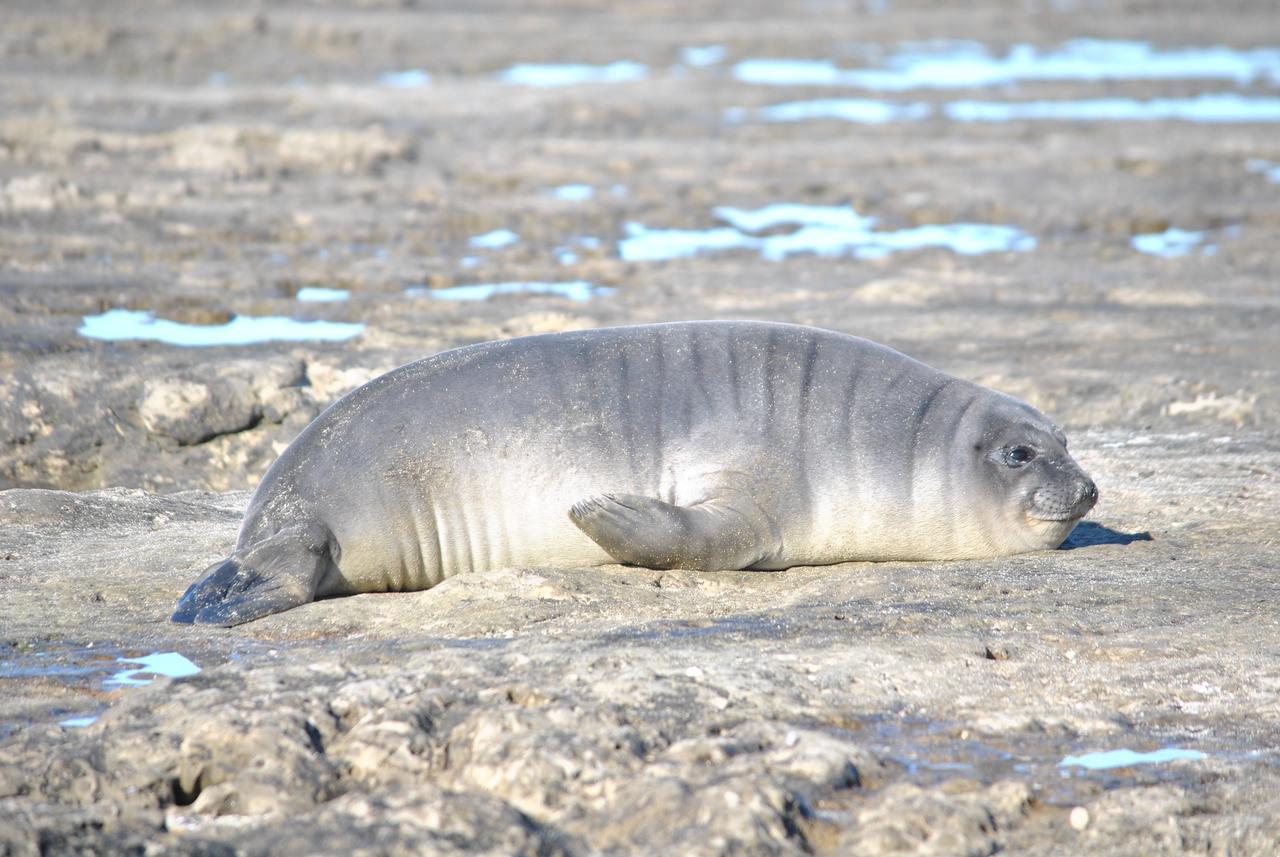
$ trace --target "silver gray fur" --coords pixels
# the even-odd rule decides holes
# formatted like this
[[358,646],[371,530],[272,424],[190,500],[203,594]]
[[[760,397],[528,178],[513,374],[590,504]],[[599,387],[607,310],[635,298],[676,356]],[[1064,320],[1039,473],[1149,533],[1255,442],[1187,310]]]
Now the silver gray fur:
[[323,597],[363,592],[419,590],[468,571],[524,565],[591,566],[619,561],[655,567],[773,568],[858,560],[928,560],[993,556],[1057,547],[1097,499],[1094,485],[1067,453],[1061,430],[1022,401],[950,376],[871,341],[815,328],[758,322],[688,322],[573,332],[478,344],[408,364],[370,382],[334,404],[301,433],[269,470],[251,501],[232,557],[211,567],[180,601],[174,620],[232,625]]

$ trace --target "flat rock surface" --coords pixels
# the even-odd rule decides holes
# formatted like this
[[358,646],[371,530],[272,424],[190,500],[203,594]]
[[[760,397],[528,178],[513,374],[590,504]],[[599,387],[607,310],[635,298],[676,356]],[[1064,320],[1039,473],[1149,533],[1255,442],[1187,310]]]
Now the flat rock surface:
[[[0,14],[0,475],[0,854],[84,853],[295,854],[1274,854],[1280,837],[1280,290],[1280,185],[1266,171],[1280,163],[1275,122],[948,120],[947,107],[961,101],[1276,98],[1276,70],[1226,79],[1026,80],[1002,86],[879,92],[851,86],[747,84],[732,72],[743,59],[825,59],[842,68],[891,68],[897,51],[934,40],[974,41],[1001,58],[1017,43],[1047,54],[1080,37],[1252,51],[1279,48],[1270,4],[1012,4],[628,3],[616,9],[578,4],[316,2],[240,9],[195,3],[18,3]],[[173,625],[166,620],[184,587],[231,548],[249,492],[284,445],[330,402],[391,366],[490,337],[707,316],[813,323],[882,341],[949,372],[1024,397],[1062,423],[1103,499],[1062,550],[984,562],[855,564],[764,573],[520,567],[455,578],[430,591],[326,600],[229,630]],[[726,230],[723,206],[750,210],[778,204],[851,207],[885,233],[972,223],[1016,227],[1031,243],[983,254],[936,247],[770,255],[770,236],[795,240],[796,223],[740,232],[733,248],[664,261],[633,257],[622,242],[647,230]],[[196,347],[91,338],[77,331],[107,310],[141,311],[202,330],[253,316],[364,325],[354,338]],[[881,123],[764,121],[769,105],[827,98],[866,98],[924,116]],[[544,88],[503,81],[517,63],[643,64],[639,79]],[[528,282],[597,286],[593,296],[517,292],[461,301],[448,287]],[[1174,228],[1200,234],[1183,256],[1140,253],[1130,240]],[[305,300],[314,288],[344,290],[345,301]],[[1111,761],[1091,753],[1184,751]]]

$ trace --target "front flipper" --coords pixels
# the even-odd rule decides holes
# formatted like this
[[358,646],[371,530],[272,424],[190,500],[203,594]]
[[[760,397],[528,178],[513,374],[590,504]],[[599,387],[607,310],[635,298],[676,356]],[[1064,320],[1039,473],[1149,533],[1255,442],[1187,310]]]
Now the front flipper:
[[648,497],[625,494],[606,494],[588,498],[575,504],[568,514],[572,522],[618,562],[654,568],[684,568],[706,570],[732,570],[748,568],[776,553],[781,547],[776,523],[757,505],[744,500],[711,499],[689,506],[678,506]]
[[320,524],[287,528],[235,552],[227,559],[211,565],[199,580],[187,589],[171,618],[173,622],[233,626],[313,601],[319,584],[331,564],[327,529]]

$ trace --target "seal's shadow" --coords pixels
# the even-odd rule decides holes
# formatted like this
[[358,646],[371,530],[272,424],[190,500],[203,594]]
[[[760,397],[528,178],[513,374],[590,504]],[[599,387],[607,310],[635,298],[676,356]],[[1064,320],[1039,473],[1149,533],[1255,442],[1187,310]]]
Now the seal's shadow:
[[1070,550],[1101,545],[1127,545],[1137,541],[1153,541],[1150,533],[1146,531],[1134,533],[1123,533],[1094,522],[1085,521],[1078,524],[1072,532],[1059,548],[1061,550]]

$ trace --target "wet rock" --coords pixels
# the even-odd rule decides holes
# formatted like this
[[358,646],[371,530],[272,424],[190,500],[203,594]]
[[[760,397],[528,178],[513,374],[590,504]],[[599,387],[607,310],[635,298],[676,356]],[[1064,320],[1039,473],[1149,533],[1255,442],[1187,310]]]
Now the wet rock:
[[1032,796],[1028,785],[1018,782],[1003,782],[965,794],[942,794],[907,784],[891,786],[855,812],[851,832],[840,841],[840,853],[862,856],[893,854],[986,856],[1000,850],[1001,832],[1016,825],[1028,812]]
[[328,853],[414,857],[418,855],[490,855],[494,857],[570,857],[591,852],[552,826],[540,824],[499,800],[483,794],[452,792],[425,784],[393,792],[373,795],[357,793],[338,797],[317,810],[283,820],[263,820],[222,833],[215,822],[201,816],[169,816],[169,828],[185,834],[220,834],[237,854],[258,855]]

